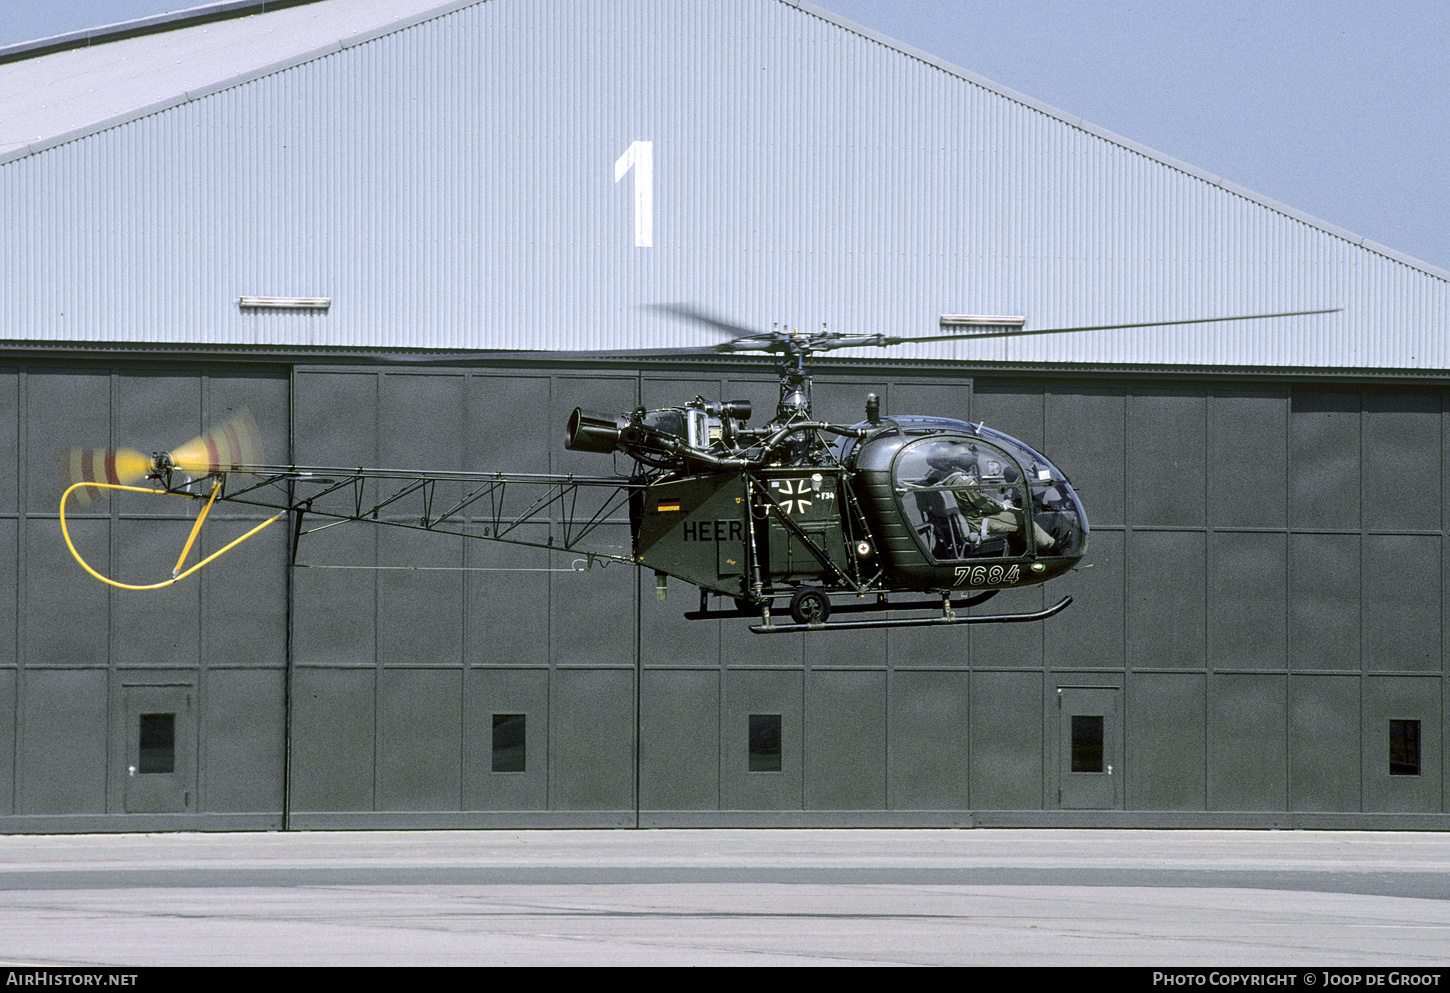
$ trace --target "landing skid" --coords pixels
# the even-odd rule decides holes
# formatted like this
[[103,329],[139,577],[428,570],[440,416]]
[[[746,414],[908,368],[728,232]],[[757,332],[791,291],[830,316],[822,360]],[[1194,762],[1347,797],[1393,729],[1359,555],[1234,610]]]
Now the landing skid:
[[[940,600],[911,602],[887,601],[883,598],[877,601],[833,603],[831,609],[831,615],[850,613],[880,613],[886,611],[915,611],[940,609],[944,606]],[[753,606],[748,609],[712,610],[706,608],[706,598],[702,590],[701,609],[687,612],[683,616],[688,620],[698,620],[760,618],[762,614],[761,606]],[[950,608],[959,609],[974,607],[993,597],[1000,591],[993,589],[967,597],[957,598],[951,601]],[[770,616],[767,610],[765,616]]]
[[[760,634],[792,633],[814,631],[953,625],[958,624],[1017,623],[1036,621],[1051,617],[1065,609],[1072,601],[1072,596],[1066,596],[1056,604],[1043,610],[1029,613],[959,616],[947,604],[941,614],[934,617],[920,618],[831,621],[814,624],[797,623],[773,624],[767,614],[764,623],[750,626],[749,631]],[[921,608],[936,608],[936,604],[926,603]]]

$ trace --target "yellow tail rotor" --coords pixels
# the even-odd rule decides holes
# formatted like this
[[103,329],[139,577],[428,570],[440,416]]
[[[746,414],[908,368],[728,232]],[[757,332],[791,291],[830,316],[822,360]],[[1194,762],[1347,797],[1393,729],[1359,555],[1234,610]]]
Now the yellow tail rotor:
[[[68,483],[60,501],[60,527],[71,554],[87,573],[109,585],[128,590],[155,590],[187,577],[284,516],[286,511],[276,514],[187,569],[186,562],[212,506],[221,494],[222,479],[213,480],[210,493],[195,521],[169,579],[149,584],[125,584],[102,574],[86,562],[71,539],[66,518],[66,502],[74,493],[76,505],[81,508],[107,490],[162,496],[178,496],[199,500],[201,494],[173,488],[168,470],[173,469],[192,475],[206,475],[261,464],[263,456],[261,437],[251,413],[245,409],[231,419],[158,458],[130,449],[72,448],[63,471]],[[135,485],[152,476],[165,479],[161,488],[151,489]]]
[[198,474],[229,470],[239,466],[260,464],[264,458],[260,434],[250,411],[243,410],[233,418],[202,435],[172,450],[170,456],[173,467],[184,471]]
[[[171,467],[199,475],[232,469],[238,466],[260,464],[264,458],[260,433],[250,412],[244,409],[231,419],[174,449],[169,456]],[[141,482],[156,469],[156,459],[133,449],[77,448],[70,449],[62,469],[67,487],[82,483],[126,486]],[[75,489],[75,503],[82,508],[101,494],[102,485],[87,485]]]
[[[66,475],[69,485],[84,483],[93,484],[127,485],[140,482],[151,472],[154,463],[152,458],[138,451],[127,449],[72,448],[67,458]],[[75,490],[77,506],[84,506],[100,495],[101,486],[82,486]]]

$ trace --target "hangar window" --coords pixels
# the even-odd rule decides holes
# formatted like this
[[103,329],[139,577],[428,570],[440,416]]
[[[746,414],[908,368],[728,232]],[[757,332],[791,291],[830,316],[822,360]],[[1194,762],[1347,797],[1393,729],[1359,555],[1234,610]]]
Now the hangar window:
[[175,713],[152,713],[139,715],[139,742],[137,772],[143,774],[169,774],[174,772],[175,754]]
[[1418,776],[1420,772],[1420,720],[1391,719],[1389,723],[1389,774],[1393,776]]
[[492,760],[491,771],[498,773],[525,773],[526,745],[526,714],[506,714],[494,713],[492,717]]
[[748,768],[750,772],[778,772],[782,770],[781,757],[781,714],[750,714],[749,719],[749,749]]
[[1104,717],[1096,715],[1074,715],[1071,719],[1071,770],[1076,773],[1103,773],[1104,731]]

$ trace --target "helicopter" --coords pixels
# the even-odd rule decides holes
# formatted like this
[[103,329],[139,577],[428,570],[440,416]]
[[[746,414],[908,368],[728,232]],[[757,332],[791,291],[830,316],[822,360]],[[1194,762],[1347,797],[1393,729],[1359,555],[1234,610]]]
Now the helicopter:
[[[883,413],[876,393],[865,396],[862,421],[834,424],[813,417],[811,359],[821,352],[915,342],[1272,318],[1333,312],[1321,310],[1079,328],[1025,330],[1023,317],[961,316],[943,320],[954,332],[913,337],[844,332],[753,331],[677,303],[655,308],[731,336],[709,350],[722,353],[763,353],[773,358],[780,394],[773,416],[756,428],[751,401],[695,398],[680,405],[608,414],[576,407],[568,419],[563,442],[569,450],[631,459],[633,472],[595,477],[495,472],[438,472],[264,464],[257,427],[246,412],[171,452],[73,449],[59,516],[71,554],[92,576],[122,589],[156,589],[185,578],[283,517],[293,519],[293,557],[304,534],[347,521],[366,521],[577,553],[576,567],[616,561],[653,571],[660,600],[672,576],[699,589],[699,609],[684,613],[688,620],[748,618],[757,634],[910,626],[1029,622],[1048,619],[1072,603],[1069,595],[1043,610],[1021,613],[959,613],[1005,590],[1040,585],[1079,567],[1091,532],[1084,507],[1065,472],[1031,446],[983,424],[929,415]],[[83,502],[105,489],[169,495],[205,501],[170,579],[150,584],[121,583],[89,566],[72,541],[64,519],[67,497]],[[190,568],[185,563],[208,511],[219,500],[275,509],[274,515]],[[629,549],[591,548],[589,542],[625,516],[628,522]],[[560,525],[542,541],[522,526],[547,519]],[[522,489],[532,494],[521,508],[511,495]],[[409,501],[422,513],[396,514]],[[728,601],[731,606],[711,609],[711,597]],[[453,497],[438,504],[441,485]]]

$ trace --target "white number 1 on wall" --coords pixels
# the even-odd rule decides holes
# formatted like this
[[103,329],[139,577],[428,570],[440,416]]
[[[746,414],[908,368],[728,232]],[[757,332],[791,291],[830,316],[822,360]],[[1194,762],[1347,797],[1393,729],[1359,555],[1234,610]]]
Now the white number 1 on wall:
[[652,141],[637,141],[633,142],[615,163],[615,182],[618,183],[633,167],[635,200],[634,215],[635,247],[652,247]]

